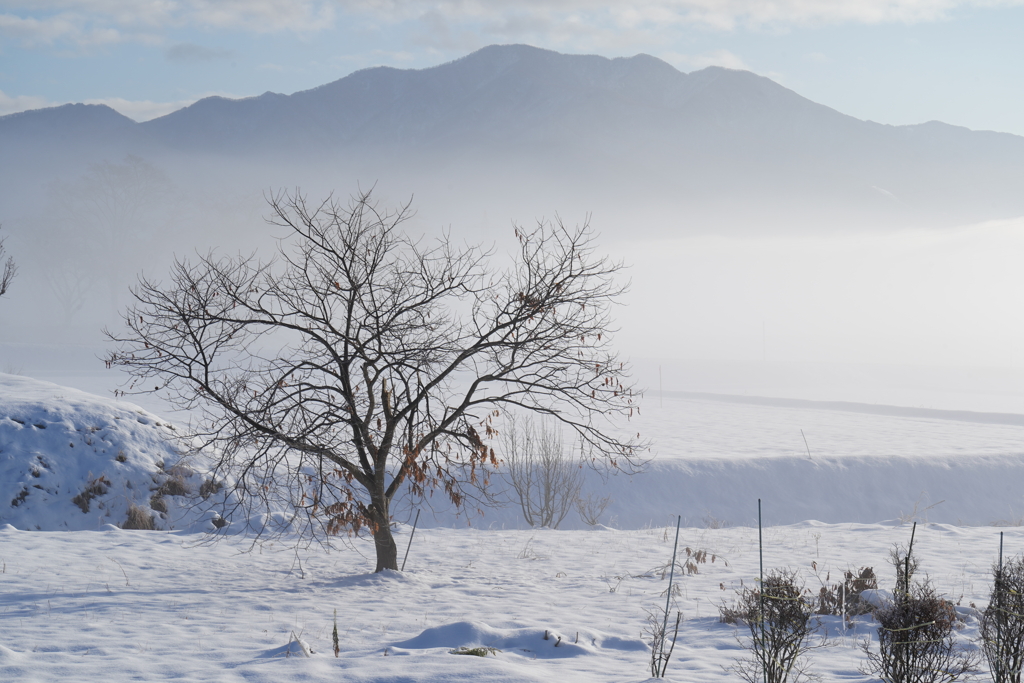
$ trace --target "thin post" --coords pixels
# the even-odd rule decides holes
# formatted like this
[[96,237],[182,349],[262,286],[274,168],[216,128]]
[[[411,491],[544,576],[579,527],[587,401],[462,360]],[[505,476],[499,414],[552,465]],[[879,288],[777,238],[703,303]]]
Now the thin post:
[[806,437],[802,429],[800,429],[801,435],[805,443],[805,448],[806,448],[809,459],[812,457]]
[[674,569],[676,561],[678,544],[678,539],[681,522],[681,514],[677,518],[677,523],[670,573],[668,591],[666,599],[665,616],[664,616],[661,646],[662,654],[664,650],[664,644],[667,638],[667,625],[674,574]]
[[841,605],[843,629],[844,637],[846,633],[846,617],[845,594],[845,576],[844,580],[840,587],[841,589]]
[[916,531],[916,526],[917,522],[913,522],[912,533],[910,543],[908,548],[908,552],[905,558],[905,584],[904,586],[906,594],[904,598],[909,599],[910,594],[909,573],[909,565],[912,552],[913,544]]
[[1000,536],[998,570],[995,583],[997,608],[999,617],[995,620],[997,631],[997,650],[998,654],[994,679],[999,683],[1007,679],[1004,645],[1004,628],[1006,616],[1004,610],[1004,593],[1005,585],[1003,579],[1003,532],[1001,531]]
[[999,557],[999,568],[1000,576],[1002,576],[1003,562],[1003,542],[1004,532],[1000,531]]
[[402,564],[401,571],[404,571],[404,569],[409,552],[411,548],[411,544],[414,537],[417,526],[420,513],[420,511],[418,508],[415,519],[413,527]]
[[759,599],[760,619],[761,641],[761,654],[763,681],[767,683],[767,664],[765,654],[764,596],[763,571],[763,546],[762,523],[762,510],[761,499],[758,499],[758,522],[759,544],[759,572],[760,576],[759,585]]

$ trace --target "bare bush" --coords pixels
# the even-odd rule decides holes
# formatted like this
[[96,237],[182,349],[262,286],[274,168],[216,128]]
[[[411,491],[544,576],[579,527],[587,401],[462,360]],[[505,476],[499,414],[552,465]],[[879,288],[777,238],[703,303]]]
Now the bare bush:
[[155,523],[153,517],[143,509],[133,504],[129,504],[127,514],[127,518],[120,528],[131,530],[155,530]]
[[740,619],[747,624],[750,634],[747,646],[751,653],[750,657],[737,661],[731,669],[747,683],[786,683],[791,680],[795,682],[805,677],[803,655],[817,646],[809,638],[817,626],[812,617],[814,610],[812,602],[806,599],[804,590],[797,582],[796,572],[789,569],[776,569],[768,573],[759,589],[746,588],[742,590],[737,605],[731,608],[724,605],[720,608],[721,620],[731,624]]
[[819,591],[815,612],[820,615],[842,615],[853,616],[867,614],[873,610],[872,606],[860,598],[864,590],[874,590],[878,588],[877,579],[872,567],[862,567],[858,571],[846,570],[842,583],[830,583],[828,576]]
[[583,463],[566,453],[560,429],[551,421],[541,421],[537,425],[530,417],[507,414],[506,419],[508,425],[502,433],[502,454],[508,481],[513,490],[526,522],[532,527],[545,527],[556,529],[577,501],[583,481]]
[[83,513],[89,513],[92,499],[104,495],[108,492],[110,486],[110,482],[103,474],[89,481],[80,493],[72,498],[72,502],[80,508]]
[[650,666],[652,677],[660,679],[665,673],[676,643],[681,619],[681,612],[676,612],[674,626],[670,625],[667,615],[662,609],[647,612],[647,625],[643,630],[650,638],[651,645]]
[[889,605],[874,612],[879,623],[877,652],[871,650],[869,642],[862,645],[868,660],[865,672],[877,676],[887,683],[951,683],[975,671],[978,663],[978,655],[956,641],[956,630],[959,623],[953,605],[938,595],[928,581],[914,582],[913,578],[918,562],[912,557],[912,543],[905,552],[901,547],[895,547],[891,554],[897,577],[893,600]]
[[600,520],[606,509],[614,500],[609,496],[599,496],[589,492],[584,496],[577,496],[575,503],[576,509],[582,520],[589,526],[599,526]]
[[2,271],[0,271],[0,296],[4,296],[7,292],[13,279],[17,272],[17,267],[12,257],[9,256],[4,262],[5,249],[4,244],[4,238],[0,238],[0,264],[2,264]]
[[997,565],[993,567],[994,582],[989,604],[982,617],[980,631],[983,651],[994,683],[1021,683],[1024,664],[1024,557],[1018,556],[1001,567]]

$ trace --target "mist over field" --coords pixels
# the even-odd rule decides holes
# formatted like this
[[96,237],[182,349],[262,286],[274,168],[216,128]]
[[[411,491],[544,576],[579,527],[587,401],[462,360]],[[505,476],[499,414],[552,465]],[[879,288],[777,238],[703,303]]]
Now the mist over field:
[[[267,196],[298,191],[313,202],[371,187],[382,206],[412,205],[407,231],[426,238],[443,233],[506,252],[513,245],[513,228],[558,217],[570,226],[589,220],[603,250],[627,263],[631,289],[616,312],[619,346],[649,388],[826,395],[834,399],[863,397],[848,383],[829,380],[798,390],[774,380],[740,387],[727,378],[742,366],[778,377],[859,372],[848,368],[913,368],[940,392],[999,394],[1016,406],[1019,383],[986,379],[996,369],[1015,379],[1023,363],[1024,319],[1014,302],[1024,283],[1015,255],[1024,244],[1024,195],[1017,191],[1024,172],[1024,138],[935,124],[896,127],[864,122],[811,102],[763,77],[714,67],[686,75],[649,56],[619,59],[562,55],[523,46],[490,47],[455,62],[425,70],[368,69],[309,92],[234,100],[212,98],[140,125],[104,107],[73,105],[0,117],[0,222],[21,273],[0,310],[0,338],[9,368],[46,373],[59,366],[94,375],[104,347],[103,327],[116,328],[139,273],[160,281],[174,258],[209,252],[271,255],[283,231],[266,224]],[[699,380],[687,369],[697,363],[724,370]],[[916,387],[913,401],[928,404],[928,388]]]

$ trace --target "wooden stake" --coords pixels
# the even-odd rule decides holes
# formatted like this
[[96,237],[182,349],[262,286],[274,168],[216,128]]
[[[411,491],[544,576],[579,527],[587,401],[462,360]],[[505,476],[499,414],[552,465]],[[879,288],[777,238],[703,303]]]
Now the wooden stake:
[[411,548],[411,544],[414,537],[417,526],[420,513],[420,511],[418,508],[413,527],[407,547],[407,550],[403,559],[401,571],[404,571],[405,566],[408,555]]

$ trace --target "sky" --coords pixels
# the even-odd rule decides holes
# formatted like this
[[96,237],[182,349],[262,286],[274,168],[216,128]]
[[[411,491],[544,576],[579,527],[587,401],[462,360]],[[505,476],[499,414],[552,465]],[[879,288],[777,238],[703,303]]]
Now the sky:
[[381,65],[419,69],[454,60],[488,44],[523,43],[568,53],[597,54],[610,57],[649,53],[687,72],[714,65],[750,70],[771,78],[813,100],[859,118],[896,125],[938,120],[965,127],[1024,134],[1024,47],[1024,0],[639,0],[629,3],[596,3],[585,0],[134,0],[0,0],[0,115],[71,102],[104,103],[137,120],[150,120],[209,95],[247,97],[270,91],[288,94],[337,80],[360,68]]

